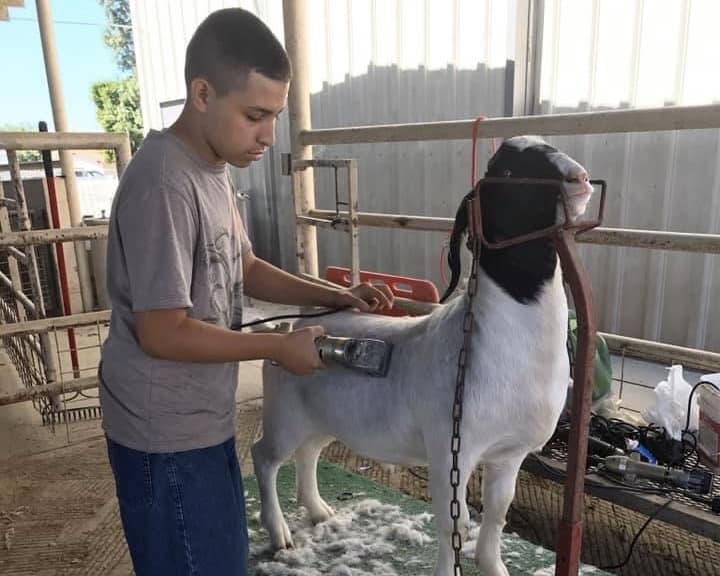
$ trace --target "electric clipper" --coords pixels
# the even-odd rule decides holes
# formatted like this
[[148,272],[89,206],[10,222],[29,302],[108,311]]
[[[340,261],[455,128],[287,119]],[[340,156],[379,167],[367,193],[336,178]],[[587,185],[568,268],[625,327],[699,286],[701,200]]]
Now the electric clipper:
[[337,337],[324,335],[315,340],[319,355],[324,363],[333,364],[360,371],[375,377],[385,377],[388,373],[392,351],[392,344],[378,339]]

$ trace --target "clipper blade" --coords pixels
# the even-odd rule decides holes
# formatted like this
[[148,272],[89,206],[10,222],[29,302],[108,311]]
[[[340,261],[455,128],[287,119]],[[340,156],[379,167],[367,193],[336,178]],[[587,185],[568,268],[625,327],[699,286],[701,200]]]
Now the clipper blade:
[[332,363],[363,372],[373,377],[385,377],[389,369],[393,346],[389,343],[379,339],[361,338],[350,338],[327,336],[322,336],[316,340],[319,355],[324,362]]

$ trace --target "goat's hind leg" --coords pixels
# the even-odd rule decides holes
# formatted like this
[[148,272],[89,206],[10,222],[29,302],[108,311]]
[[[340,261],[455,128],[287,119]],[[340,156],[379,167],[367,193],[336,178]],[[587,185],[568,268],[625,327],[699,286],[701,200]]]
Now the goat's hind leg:
[[328,437],[313,437],[305,441],[296,452],[295,456],[296,464],[297,496],[299,505],[303,506],[307,509],[312,523],[317,524],[325,521],[334,515],[334,510],[320,497],[317,481],[317,465],[319,456],[323,448],[333,440]]
[[517,476],[523,459],[517,457],[507,461],[486,463],[483,467],[482,486],[482,499],[483,507],[481,528],[477,540],[475,561],[484,576],[508,576],[509,574],[501,558],[500,549],[500,540],[502,531],[506,521],[506,515],[515,493]]

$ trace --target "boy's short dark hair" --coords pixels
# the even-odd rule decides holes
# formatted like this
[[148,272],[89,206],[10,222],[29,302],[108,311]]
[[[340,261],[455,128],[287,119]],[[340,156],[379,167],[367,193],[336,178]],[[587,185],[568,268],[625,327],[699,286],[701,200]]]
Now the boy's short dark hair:
[[222,95],[234,88],[240,87],[252,70],[274,80],[289,81],[292,75],[291,63],[284,48],[269,28],[251,12],[238,8],[228,8],[213,12],[201,23],[191,38],[186,51],[185,76],[186,87],[189,91],[191,82],[194,78],[203,77],[210,83],[218,94]]

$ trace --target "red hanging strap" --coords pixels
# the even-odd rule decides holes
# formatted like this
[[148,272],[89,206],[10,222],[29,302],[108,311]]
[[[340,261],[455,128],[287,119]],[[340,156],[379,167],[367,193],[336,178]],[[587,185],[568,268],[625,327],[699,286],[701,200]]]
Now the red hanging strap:
[[[487,119],[485,115],[480,115],[474,120],[472,128],[472,141],[471,164],[471,181],[470,186],[472,190],[477,182],[476,177],[477,162],[476,151],[478,126],[480,122]],[[491,141],[491,148],[493,155],[496,150],[496,144],[494,136]]]
[[[471,179],[470,188],[473,189],[477,181],[476,176],[477,165],[476,152],[478,126],[480,122],[487,119],[485,115],[480,115],[474,120],[472,128],[472,141],[471,164]],[[470,199],[469,204],[469,230],[475,235],[478,217],[476,213],[476,208]],[[440,272],[442,280],[446,287],[448,284],[444,268],[445,256],[447,249],[447,240],[441,250],[440,261]],[[491,140],[491,148],[493,155],[496,151],[496,144],[494,136]],[[451,235],[449,232],[448,237],[448,242]]]

